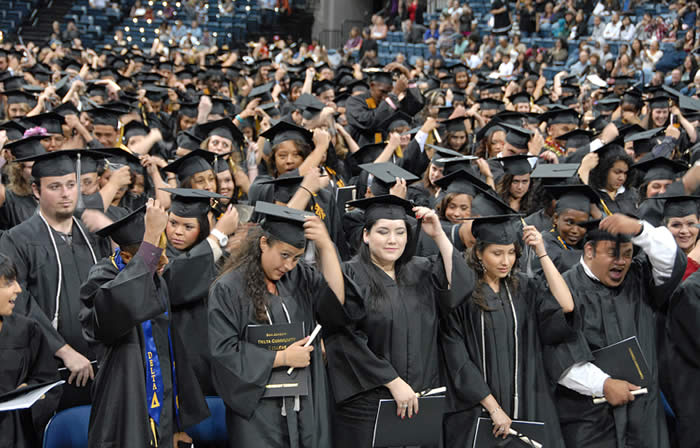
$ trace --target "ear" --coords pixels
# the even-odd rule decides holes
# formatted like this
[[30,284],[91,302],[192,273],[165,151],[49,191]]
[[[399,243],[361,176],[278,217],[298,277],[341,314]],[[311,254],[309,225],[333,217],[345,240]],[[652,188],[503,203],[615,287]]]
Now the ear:
[[593,248],[594,242],[589,242],[584,245],[584,254],[586,259],[592,259],[594,255],[593,254]]
[[269,246],[269,245],[265,236],[261,236],[259,240],[259,246],[261,251],[264,252]]
[[370,243],[369,242],[369,231],[368,233],[367,229],[363,229],[363,242],[366,244]]
[[559,216],[557,212],[555,212],[552,216],[552,220],[553,228],[556,228],[557,226],[557,222],[559,218]]
[[38,184],[34,182],[32,182],[32,191],[35,197],[40,197],[40,188]]

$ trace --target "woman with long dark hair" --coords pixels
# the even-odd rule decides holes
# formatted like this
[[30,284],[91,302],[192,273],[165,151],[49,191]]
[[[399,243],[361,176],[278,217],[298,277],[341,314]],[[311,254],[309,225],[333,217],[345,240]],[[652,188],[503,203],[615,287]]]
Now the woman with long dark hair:
[[512,209],[528,215],[537,210],[531,210],[533,205],[534,200],[532,192],[533,188],[530,174],[532,170],[529,160],[531,156],[527,155],[517,155],[513,156],[491,159],[499,161],[503,164],[504,174],[499,180],[496,186],[496,191],[503,201],[509,205]]
[[596,151],[599,156],[598,163],[590,171],[590,175],[582,175],[582,180],[602,195],[600,206],[602,213],[609,215],[616,213],[636,214],[637,206],[637,192],[631,187],[632,181],[629,171],[633,163],[632,159],[621,146],[611,142]]
[[[446,414],[443,427],[445,431],[444,446],[472,446],[478,417],[490,417],[494,437],[508,437],[512,419],[545,422],[546,439],[537,441],[547,447],[564,447],[542,357],[543,344],[569,333],[565,315],[574,309],[573,300],[566,284],[547,254],[541,235],[534,226],[522,226],[515,215],[476,218],[471,228],[477,243],[465,255],[473,276],[459,286],[470,294],[466,301],[449,315],[439,331],[448,374],[447,388],[450,413]],[[531,279],[516,270],[522,246],[518,240],[521,228],[523,243],[534,249],[542,264],[548,287],[539,279]],[[539,326],[543,320],[547,322],[549,331],[542,334],[548,340],[541,340]]]
[[[363,243],[357,256],[342,266],[345,274],[356,282],[368,312],[363,319],[326,340],[329,374],[336,401],[334,448],[370,447],[379,400],[392,398],[397,402],[398,418],[412,417],[418,410],[417,392],[441,386],[437,343],[438,309],[452,309],[465,298],[461,288],[451,288],[452,284],[463,284],[466,267],[443,231],[436,213],[424,207],[412,207],[411,203],[392,195],[385,195],[354,201],[352,205],[364,210]],[[408,217],[413,212],[422,223],[422,229],[438,246],[440,255],[428,258],[413,256],[414,232]]]

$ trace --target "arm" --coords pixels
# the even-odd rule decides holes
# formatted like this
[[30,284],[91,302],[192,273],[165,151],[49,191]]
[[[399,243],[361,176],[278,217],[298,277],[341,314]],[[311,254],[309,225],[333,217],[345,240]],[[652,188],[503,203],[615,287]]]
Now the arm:
[[114,172],[106,185],[99,190],[99,193],[102,198],[105,213],[114,199],[115,196],[121,188],[130,186],[131,178],[130,168],[127,166],[123,166]]
[[302,162],[298,169],[300,175],[305,175],[311,170],[318,167],[328,149],[330,141],[330,136],[328,132],[320,129],[315,129],[313,137],[315,147],[311,154]]
[[314,242],[319,250],[320,256],[321,271],[328,285],[335,295],[341,305],[345,305],[345,289],[343,276],[335,246],[331,240],[327,230],[321,219],[316,216],[311,216],[306,218],[306,222],[304,223],[305,237],[309,240]]
[[566,314],[574,311],[574,301],[568,286],[555,266],[551,259],[547,254],[543,239],[539,231],[533,226],[525,226],[523,230],[523,241],[534,249],[543,269],[550,291]]

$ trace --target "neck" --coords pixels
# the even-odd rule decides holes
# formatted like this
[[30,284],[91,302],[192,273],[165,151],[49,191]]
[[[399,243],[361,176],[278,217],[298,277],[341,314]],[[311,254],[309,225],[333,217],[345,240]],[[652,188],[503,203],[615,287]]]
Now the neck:
[[519,211],[520,203],[521,199],[519,198],[512,198],[510,201],[510,207],[517,211]]
[[378,267],[393,279],[395,279],[395,262],[385,262],[377,259],[371,256],[371,261]]
[[690,246],[686,249],[683,250],[686,256],[690,254],[697,246],[697,241],[696,243],[691,246]]
[[266,288],[270,294],[272,294],[276,295],[277,293],[276,283],[266,277],[265,280]]
[[484,275],[484,280],[487,285],[495,292],[499,292],[500,288],[500,279],[491,275],[486,271]]
[[46,220],[50,227],[57,231],[65,234],[69,234],[71,232],[73,223],[72,216],[71,216],[66,219],[58,219],[54,216],[47,214],[42,211],[42,215]]

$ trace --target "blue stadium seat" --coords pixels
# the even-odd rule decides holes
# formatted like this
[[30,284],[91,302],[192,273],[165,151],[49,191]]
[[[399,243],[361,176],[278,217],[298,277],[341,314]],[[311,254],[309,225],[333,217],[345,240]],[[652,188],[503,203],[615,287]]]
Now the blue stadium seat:
[[78,406],[61,411],[51,418],[45,430],[44,435],[43,448],[80,448],[87,447],[88,439],[88,429],[91,406]]
[[206,397],[206,401],[210,411],[211,416],[193,427],[186,430],[187,434],[192,438],[195,446],[201,443],[211,444],[215,443],[225,444],[228,440],[228,436],[226,428],[225,415],[225,405],[223,401],[220,397]]

